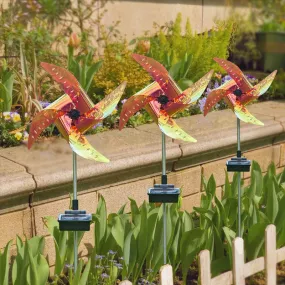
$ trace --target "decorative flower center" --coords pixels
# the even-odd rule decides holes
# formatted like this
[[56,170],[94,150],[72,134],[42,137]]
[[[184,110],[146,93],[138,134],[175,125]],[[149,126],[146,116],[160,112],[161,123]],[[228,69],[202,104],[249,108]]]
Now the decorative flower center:
[[75,120],[77,120],[80,116],[80,111],[76,109],[74,109],[70,110],[67,114],[68,115],[70,119]]
[[165,95],[160,95],[157,99],[158,102],[162,105],[166,105],[169,101],[168,97]]
[[232,93],[238,97],[240,97],[242,95],[242,91],[239,89],[237,89]]

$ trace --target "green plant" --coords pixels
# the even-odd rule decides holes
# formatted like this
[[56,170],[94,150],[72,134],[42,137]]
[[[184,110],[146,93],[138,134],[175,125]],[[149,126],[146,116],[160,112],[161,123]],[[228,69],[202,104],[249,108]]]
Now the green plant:
[[251,0],[252,6],[256,8],[254,12],[256,19],[260,25],[260,30],[266,32],[270,32],[274,31],[283,32],[285,31],[285,25],[284,18],[285,8],[284,1],[282,0],[275,0],[271,1],[261,0]]
[[8,68],[6,61],[3,61],[1,65],[0,76],[0,112],[9,112],[11,111],[12,103],[12,96],[14,80],[14,75],[13,71]]
[[[59,226],[58,222],[55,218],[47,216],[43,218],[43,222],[51,235],[54,239],[55,251],[56,255],[55,266],[55,282],[62,278],[66,275],[67,271],[66,265],[71,265],[74,261],[74,239],[73,232],[59,231]],[[68,276],[71,280],[80,278],[79,272],[82,270],[82,265],[80,265],[81,270],[76,273],[74,277],[72,273],[72,268],[68,268]],[[78,246],[82,238],[85,232],[78,232]],[[73,283],[76,284],[78,283]]]
[[68,47],[68,70],[72,72],[78,80],[81,85],[86,92],[88,92],[95,75],[98,71],[102,65],[102,59],[94,63],[94,50],[90,49],[86,54],[80,54],[75,56],[74,53],[75,48],[77,48],[81,41],[78,39],[76,34],[72,34],[70,40]]
[[27,241],[23,242],[20,237],[17,237],[17,255],[13,264],[12,269],[12,279],[13,285],[33,285],[31,284],[45,285],[48,279],[49,273],[49,266],[46,260],[43,255],[44,245],[44,237],[34,237]]
[[1,249],[0,252],[0,284],[3,285],[8,285],[9,283],[9,268],[10,250],[12,242],[13,241],[8,242],[5,248],[1,254]]
[[230,46],[230,60],[232,61],[242,68],[243,67],[247,69],[251,68],[256,69],[256,63],[261,57],[261,52],[257,49],[256,40],[256,32],[258,29],[257,21],[254,19],[254,15],[251,13],[247,18],[243,15],[237,13],[233,13],[230,17],[234,23],[233,30],[233,34]]
[[232,33],[233,23],[230,21],[217,21],[212,30],[199,35],[195,33],[193,34],[189,20],[187,20],[184,35],[182,32],[182,17],[179,13],[173,24],[174,25],[168,24],[163,27],[162,26],[155,37],[150,37],[151,46],[150,47],[149,55],[163,64],[168,70],[178,62],[184,61],[187,54],[186,72],[182,72],[184,78],[195,81],[204,75],[211,69],[220,70],[217,64],[212,59],[215,57],[226,58],[228,55],[228,49]]

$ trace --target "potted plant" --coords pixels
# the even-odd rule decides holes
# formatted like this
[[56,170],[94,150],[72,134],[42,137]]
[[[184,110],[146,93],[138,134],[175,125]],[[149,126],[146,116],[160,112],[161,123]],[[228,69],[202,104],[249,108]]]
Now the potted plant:
[[285,0],[266,1],[268,0],[256,0],[252,1],[257,5],[255,7],[259,8],[258,10],[256,19],[260,21],[261,20],[259,31],[256,35],[257,47],[260,51],[262,56],[258,63],[259,69],[266,71],[272,71],[276,69],[285,69],[285,4]]

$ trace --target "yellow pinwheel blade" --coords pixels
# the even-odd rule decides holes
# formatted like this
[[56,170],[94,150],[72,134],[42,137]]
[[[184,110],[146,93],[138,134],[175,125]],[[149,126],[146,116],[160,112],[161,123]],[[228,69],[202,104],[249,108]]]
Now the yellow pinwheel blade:
[[73,151],[75,152],[82,157],[86,159],[94,160],[100,162],[109,162],[109,159],[104,156],[92,147],[84,135],[81,134],[76,128],[77,127],[71,127],[71,128],[69,136],[69,143]]
[[237,101],[234,107],[234,111],[237,117],[241,120],[247,123],[251,123],[257,125],[263,126],[264,124],[253,116],[243,105],[238,102]]
[[211,79],[213,72],[213,70],[212,70],[206,74],[196,82],[194,83],[187,89],[182,93],[182,97],[179,101],[185,104],[195,103],[202,95],[209,83]]
[[192,137],[180,128],[176,123],[166,112],[160,111],[158,121],[158,125],[163,133],[164,133],[168,136],[174,139],[178,139],[189,142],[197,142],[197,140]]

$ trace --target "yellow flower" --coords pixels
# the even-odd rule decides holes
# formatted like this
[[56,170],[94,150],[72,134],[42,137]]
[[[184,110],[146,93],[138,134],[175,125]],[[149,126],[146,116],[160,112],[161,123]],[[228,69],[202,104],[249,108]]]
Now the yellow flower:
[[22,120],[21,119],[21,118],[19,114],[14,114],[12,118],[13,122],[16,123]]
[[10,121],[11,117],[10,112],[3,112],[4,120],[8,121],[9,119]]
[[14,136],[17,140],[21,140],[22,136],[23,136],[21,132],[16,132]]
[[114,109],[112,113],[112,115],[118,114],[116,113],[118,112],[117,109]]

